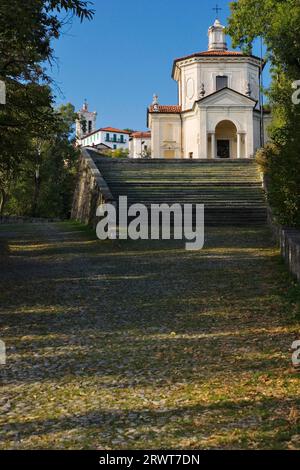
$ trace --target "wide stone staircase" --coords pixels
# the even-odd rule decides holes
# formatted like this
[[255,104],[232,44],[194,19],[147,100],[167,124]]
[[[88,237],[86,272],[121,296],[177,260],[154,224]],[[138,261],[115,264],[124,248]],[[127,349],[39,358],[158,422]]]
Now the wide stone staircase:
[[121,196],[128,196],[128,204],[141,203],[149,206],[153,203],[160,204],[164,203],[171,204],[175,203],[186,204],[205,204],[205,224],[212,226],[226,225],[231,226],[238,226],[261,225],[266,223],[267,217],[266,201],[257,167],[254,161],[248,160],[187,160],[139,159],[113,159],[101,156],[93,151],[88,151],[100,171],[116,201]]

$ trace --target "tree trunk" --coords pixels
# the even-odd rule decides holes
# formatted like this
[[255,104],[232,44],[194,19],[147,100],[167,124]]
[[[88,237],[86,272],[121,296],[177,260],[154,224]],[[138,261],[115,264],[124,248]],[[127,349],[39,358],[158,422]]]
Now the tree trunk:
[[0,189],[0,197],[1,195],[0,202],[0,217],[2,218],[4,214],[4,210],[5,206],[6,203],[8,198],[8,194],[6,193],[4,189]]
[[32,207],[32,217],[36,217],[37,215],[37,208],[39,196],[40,190],[40,179],[39,177],[35,177],[35,184],[33,200]]

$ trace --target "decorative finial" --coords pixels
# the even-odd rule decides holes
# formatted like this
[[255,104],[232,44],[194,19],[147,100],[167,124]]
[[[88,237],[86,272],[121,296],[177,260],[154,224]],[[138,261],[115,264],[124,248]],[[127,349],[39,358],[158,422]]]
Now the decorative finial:
[[206,93],[206,92],[204,83],[202,83],[200,91],[200,95],[202,99],[205,95]]
[[[208,29],[209,43],[208,50],[213,51],[211,50],[220,51],[224,51],[228,50],[226,40],[225,28],[221,23],[219,19],[217,18],[212,26]],[[222,9],[218,7],[218,5],[212,10],[216,10],[217,14]]]
[[159,111],[159,108],[158,95],[156,94],[153,95],[153,100],[152,104],[154,112],[155,111]]
[[84,101],[83,109],[84,111],[88,111],[88,103],[86,98]]
[[153,96],[153,102],[152,103],[153,105],[158,104],[158,96],[159,95],[155,94]]

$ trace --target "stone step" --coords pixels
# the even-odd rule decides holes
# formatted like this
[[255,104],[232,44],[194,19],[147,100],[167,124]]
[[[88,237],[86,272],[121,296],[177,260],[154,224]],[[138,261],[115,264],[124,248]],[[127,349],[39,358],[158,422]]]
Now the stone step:
[[205,225],[234,225],[239,226],[261,224],[265,224],[267,219],[267,209],[260,176],[254,160],[177,160],[152,159],[146,160],[112,159],[99,157],[95,152],[90,151],[91,155],[108,185],[116,201],[121,196],[128,196],[128,204],[140,203],[149,207],[153,204],[205,204]]
[[107,165],[114,166],[112,165],[139,166],[153,166],[157,165],[166,166],[175,165],[198,166],[199,164],[203,165],[230,166],[240,166],[253,165],[254,160],[252,159],[209,159],[167,159],[167,160],[163,158],[159,159],[131,159],[123,158],[118,159],[103,157],[95,152],[88,150],[89,154],[93,154],[93,158],[95,162],[101,162],[101,165]]

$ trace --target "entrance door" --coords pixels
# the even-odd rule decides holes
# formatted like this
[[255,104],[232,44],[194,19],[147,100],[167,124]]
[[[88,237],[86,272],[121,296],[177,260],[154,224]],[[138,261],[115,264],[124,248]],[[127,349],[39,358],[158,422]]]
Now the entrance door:
[[218,140],[217,143],[217,154],[218,158],[230,158],[230,140]]

